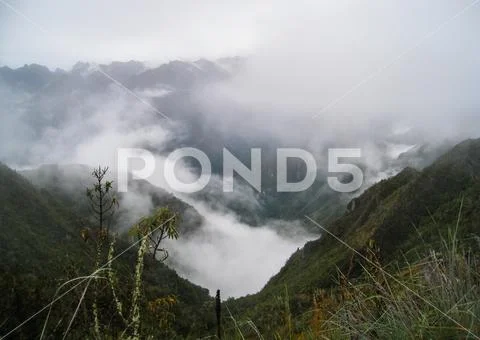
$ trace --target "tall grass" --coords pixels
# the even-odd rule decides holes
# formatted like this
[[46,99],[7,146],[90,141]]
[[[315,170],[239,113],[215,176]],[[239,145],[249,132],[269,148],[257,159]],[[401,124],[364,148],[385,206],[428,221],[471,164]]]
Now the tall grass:
[[347,281],[340,289],[342,300],[338,309],[324,323],[325,335],[330,338],[343,339],[457,339],[480,339],[480,281],[478,256],[469,251],[463,249],[459,246],[456,230],[449,232],[448,239],[444,240],[441,251],[431,250],[428,255],[402,268],[394,268],[394,275],[389,272],[390,268],[383,268],[376,259],[373,266],[367,261],[363,265],[363,274],[360,279]]
[[[306,313],[309,317],[308,325],[304,324],[305,314],[295,316],[291,314],[287,289],[283,300],[283,308],[277,312],[284,315],[284,322],[274,334],[263,334],[264,338],[287,339],[468,339],[480,339],[480,263],[478,254],[461,246],[456,227],[449,230],[448,235],[442,240],[440,249],[432,250],[416,260],[401,266],[392,264],[385,266],[380,263],[376,249],[371,247],[360,263],[363,273],[355,278],[349,278],[341,273],[339,283],[336,287],[328,290],[317,289],[313,297],[313,309]],[[227,339],[258,339],[263,338],[258,329],[250,319],[244,322],[235,320],[233,330]],[[303,322],[303,327],[295,329],[291,324]],[[255,332],[248,331],[248,326],[255,327]]]

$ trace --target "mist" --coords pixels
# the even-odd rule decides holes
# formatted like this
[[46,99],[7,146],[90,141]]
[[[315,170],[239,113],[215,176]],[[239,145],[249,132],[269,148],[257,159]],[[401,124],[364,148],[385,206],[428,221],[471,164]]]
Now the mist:
[[[238,297],[258,292],[265,285],[272,275],[279,271],[293,252],[304,245],[307,241],[315,239],[319,235],[309,234],[301,222],[270,221],[265,225],[253,228],[239,221],[235,215],[222,213],[213,210],[203,203],[195,201],[190,202],[205,219],[204,227],[188,237],[168,242],[167,245],[171,255],[167,263],[171,263],[180,275],[188,278],[194,282],[209,289],[212,296],[217,289],[221,289],[223,297]],[[282,235],[284,229],[290,230]]]
[[[167,244],[170,255],[169,264],[182,276],[209,289],[212,295],[216,289],[222,289],[224,296],[236,297],[256,292],[280,269],[291,254],[309,240],[319,237],[306,231],[305,227],[298,221],[269,221],[264,225],[253,227],[240,221],[240,217],[230,210],[225,202],[214,205],[203,201],[199,197],[173,192],[162,174],[166,155],[162,150],[163,146],[174,137],[173,132],[178,130],[173,123],[161,118],[152,108],[138,101],[127,93],[113,85],[104,92],[82,95],[81,100],[70,100],[68,108],[62,112],[62,120],[53,119],[54,124],[46,124],[31,135],[1,135],[14,146],[25,152],[20,158],[16,153],[18,149],[6,148],[1,156],[10,166],[33,169],[43,164],[80,164],[89,166],[84,168],[75,168],[75,172],[56,167],[65,183],[57,183],[70,194],[89,186],[88,169],[99,165],[111,168],[109,178],[115,181],[117,169],[116,156],[117,148],[147,148],[156,154],[156,171],[148,180],[155,187],[163,189],[166,195],[171,193],[194,208],[204,219],[197,229]],[[140,186],[134,181],[129,184],[129,191],[123,195],[119,212],[120,222],[118,231],[123,232],[142,217],[154,212],[153,191]],[[235,192],[227,196],[227,201],[245,205],[253,210],[259,207],[252,189],[237,182]],[[14,124],[17,130],[35,130],[28,118],[28,105],[21,101],[16,103],[14,117],[19,117]],[[187,182],[194,180],[197,176],[194,170],[185,163],[179,162],[176,171],[178,177]],[[211,185],[206,189],[210,197],[221,195],[222,179],[212,174]],[[48,113],[54,111],[57,99],[49,95],[48,100],[54,106],[43,109]],[[186,222],[190,217],[188,211],[180,217]],[[134,161],[131,165],[133,169],[144,164]],[[85,173],[79,178],[79,169],[84,169]],[[137,95],[141,95],[146,91],[140,91]]]
[[[216,84],[198,95],[198,100],[211,112],[216,112],[215,117],[225,117],[232,121],[228,128],[237,129],[241,127],[246,135],[261,129],[298,143],[309,143],[312,148],[333,140],[340,145],[343,139],[353,146],[383,138],[398,139],[398,135],[410,138],[415,133],[415,140],[408,143],[429,141],[435,143],[448,139],[458,139],[478,136],[478,111],[480,103],[475,84],[480,74],[480,67],[477,61],[480,47],[476,42],[476,33],[480,28],[480,10],[478,6],[468,7],[470,1],[401,2],[389,1],[363,3],[352,1],[316,2],[316,3],[299,2],[297,6],[281,6],[262,36],[262,43],[249,58],[242,72],[221,84]],[[238,112],[244,112],[249,119],[238,120]]]

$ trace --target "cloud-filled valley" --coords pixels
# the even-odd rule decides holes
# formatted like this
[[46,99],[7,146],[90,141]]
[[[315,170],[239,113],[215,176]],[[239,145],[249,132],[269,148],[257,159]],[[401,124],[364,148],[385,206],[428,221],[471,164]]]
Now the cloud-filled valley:
[[[247,161],[251,147],[261,146],[266,151],[262,160],[265,173],[270,175],[275,163],[268,152],[278,147],[303,147],[316,156],[320,174],[326,170],[326,147],[360,147],[363,152],[362,163],[366,170],[365,187],[380,179],[393,175],[405,165],[425,166],[414,162],[419,147],[435,155],[442,144],[424,145],[425,139],[412,127],[395,131],[396,121],[385,123],[382,119],[369,122],[367,130],[362,118],[355,124],[349,119],[335,125],[329,116],[321,117],[327,125],[316,127],[316,120],[306,115],[305,106],[295,110],[295,103],[267,100],[267,106],[259,107],[246,98],[232,97],[231,93],[251,96],[237,87],[240,82],[248,81],[257,59],[248,60],[235,58],[218,62],[177,62],[165,65],[159,70],[140,67],[132,71],[130,65],[118,63],[116,71],[125,77],[129,90],[108,81],[95,68],[85,64],[79,64],[71,72],[49,72],[50,78],[33,90],[22,88],[22,84],[4,76],[2,84],[3,124],[1,161],[18,168],[34,168],[43,164],[85,164],[89,166],[107,165],[116,173],[116,150],[120,147],[146,148],[156,154],[156,174],[148,181],[172,193],[161,173],[166,155],[177,146],[197,146],[214,159],[214,173],[210,185],[198,195],[173,194],[193,207],[203,218],[201,225],[186,237],[170,244],[172,257],[169,262],[180,274],[210,289],[222,288],[227,295],[238,296],[259,291],[273,273],[278,271],[292,252],[317,235],[318,231],[308,229],[300,222],[302,215],[286,214],[283,220],[274,220],[267,211],[282,200],[296,201],[300,209],[313,204],[306,194],[276,197],[268,206],[270,181],[265,184],[267,192],[257,193],[249,185],[238,183],[234,193],[221,193],[221,171],[217,165],[223,145]],[[154,208],[150,193],[140,190],[125,196],[123,209],[130,224]],[[185,164],[177,171],[195,180],[195,169]],[[312,191],[322,193],[323,176]],[[31,76],[37,70],[32,66],[20,70]],[[271,93],[276,97],[289,100],[289,96]],[[238,211],[246,212],[248,217],[239,218]],[[168,114],[168,119],[157,113],[157,109]],[[345,195],[342,199],[345,205],[351,195]],[[379,130],[372,134],[370,129],[376,126]],[[285,80],[291,76],[286,69]],[[288,87],[297,85],[280,82]],[[345,134],[345,124],[349,125]]]

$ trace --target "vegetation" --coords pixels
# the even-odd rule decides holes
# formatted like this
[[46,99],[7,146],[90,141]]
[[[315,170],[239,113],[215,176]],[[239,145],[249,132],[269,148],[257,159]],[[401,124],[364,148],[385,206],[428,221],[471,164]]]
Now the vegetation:
[[[158,205],[152,215],[140,219],[127,234],[115,234],[106,226],[117,222],[112,214],[117,206],[112,184],[105,179],[106,170],[99,168],[94,171],[95,184],[87,193],[94,218],[78,217],[64,201],[44,190],[35,189],[29,182],[5,166],[0,166],[1,242],[0,287],[5,293],[0,298],[0,333],[26,339],[40,336],[44,338],[141,339],[145,338],[172,339],[204,338],[243,339],[480,339],[480,238],[478,234],[480,186],[480,140],[469,140],[460,144],[423,171],[407,168],[396,176],[378,183],[350,202],[339,219],[324,218],[319,225],[315,215],[306,219],[323,232],[323,236],[295,252],[278,274],[273,277],[259,293],[238,299],[221,300],[209,297],[207,291],[180,278],[161,263],[169,254],[163,246],[164,239],[181,237],[181,220],[176,210]],[[325,218],[332,207],[313,209]]]
[[378,258],[378,249],[374,245],[364,254],[359,254],[362,273],[355,277],[348,277],[346,273],[339,272],[336,285],[328,289],[316,289],[312,295],[313,308],[299,315],[292,314],[287,288],[284,294],[277,297],[277,313],[284,323],[271,334],[262,334],[249,318],[244,322],[231,318],[229,331],[224,337],[230,339],[260,339],[273,337],[279,339],[480,339],[480,257],[462,247],[455,230],[450,230],[449,239],[442,240],[442,251],[433,251],[402,268],[393,264],[386,266],[382,265]]
[[[95,219],[78,217],[64,202],[51,195],[48,190],[37,190],[24,178],[4,165],[0,165],[0,200],[1,206],[0,261],[0,287],[3,293],[0,297],[0,334],[9,338],[27,339],[36,338],[42,333],[44,338],[63,338],[66,334],[69,339],[95,338],[93,309],[95,285],[98,285],[98,328],[102,337],[118,338],[124,330],[126,336],[133,336],[136,328],[139,334],[151,334],[157,337],[170,338],[194,338],[215,331],[215,316],[214,303],[207,290],[194,285],[183,279],[156,259],[142,254],[148,252],[148,243],[141,247],[132,247],[128,236],[111,235],[102,247],[101,258],[96,266],[97,241],[101,239],[96,231]],[[154,212],[153,221],[159,221],[166,212],[164,208],[160,215]],[[140,312],[141,318],[139,323],[130,323]],[[91,226],[86,235],[84,226]],[[129,325],[125,326],[124,317]]]
[[[285,287],[289,287],[288,303],[296,334],[307,330],[311,320],[306,316],[316,306],[313,297],[318,291],[330,292],[339,285],[338,271],[351,280],[361,277],[364,273],[364,267],[357,253],[366,255],[373,244],[377,250],[377,258],[382,267],[405,268],[425,257],[432,251],[442,251],[443,239],[449,239],[449,230],[456,230],[457,238],[462,240],[464,249],[478,255],[478,222],[480,218],[478,203],[480,192],[480,140],[467,140],[454,148],[429,167],[420,172],[408,168],[396,176],[378,183],[350,203],[344,215],[325,227],[331,234],[325,233],[320,239],[310,242],[293,254],[278,274],[273,277],[259,293],[228,302],[233,315],[242,320],[252,320],[260,332],[267,338],[273,336],[285,323],[281,306],[285,304]],[[457,224],[459,207],[462,206],[461,223]],[[348,249],[339,240],[349,245]]]
[[168,208],[164,207],[157,210],[155,214],[151,216],[142,218],[131,230],[130,233],[137,235],[139,239],[146,238],[147,248],[151,254],[153,259],[159,259],[158,254],[162,253],[161,261],[168,259],[168,251],[164,248],[160,248],[162,241],[168,238],[171,239],[176,239],[179,237],[178,228],[179,218],[176,213],[172,213]]

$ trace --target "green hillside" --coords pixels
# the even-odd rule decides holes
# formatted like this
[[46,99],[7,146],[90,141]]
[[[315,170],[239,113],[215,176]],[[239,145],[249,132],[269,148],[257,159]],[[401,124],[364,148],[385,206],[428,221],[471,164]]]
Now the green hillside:
[[[35,189],[26,179],[4,165],[0,163],[0,203],[1,207],[0,214],[1,227],[0,240],[0,253],[3,260],[1,265],[6,270],[16,270],[26,273],[53,268],[58,261],[58,256],[78,256],[81,252],[81,240],[75,227],[78,223],[78,218],[59,203],[48,191]],[[64,248],[59,248],[57,244],[65,244],[69,246]]]
[[[441,249],[443,239],[447,239],[449,230],[456,229],[458,224],[457,237],[462,240],[464,247],[477,249],[478,245],[480,210],[478,205],[480,192],[480,139],[463,141],[421,172],[408,168],[394,177],[377,183],[360,196],[349,203],[347,211],[343,216],[327,226],[328,230],[361,254],[366,254],[371,248],[375,249],[376,256],[383,265],[395,263],[400,266],[432,249]],[[354,277],[362,272],[359,256],[330,235],[325,233],[320,239],[308,243],[301,249],[294,253],[278,274],[271,278],[262,291],[257,294],[229,302],[231,308],[236,314],[251,319],[266,334],[273,332],[286,322],[279,310],[278,298],[285,295],[287,289],[289,297],[289,312],[298,317],[312,308],[312,294],[317,290],[337,287],[339,271]],[[283,310],[284,304],[279,307]]]
[[[467,335],[472,338],[480,331],[475,321],[480,313],[479,268],[478,255],[480,210],[478,206],[480,191],[480,139],[463,141],[421,172],[408,167],[395,176],[377,183],[349,203],[345,213],[339,218],[321,225],[323,236],[295,252],[280,271],[257,294],[225,301],[223,311],[224,339],[257,339],[261,333],[263,338],[315,339],[324,338],[345,339],[356,338],[361,335],[365,338],[463,338]],[[80,237],[80,227],[84,221],[82,202],[70,210],[71,205],[82,199],[74,184],[70,198],[63,186],[54,186],[56,178],[46,178],[42,190],[34,188],[29,181],[5,166],[0,165],[1,245],[0,252],[2,256],[0,286],[5,293],[0,299],[0,334],[4,334],[50,301],[57,287],[66,280],[91,273],[94,249]],[[146,257],[144,264],[143,305],[149,312],[142,324],[142,331],[155,339],[196,338],[215,334],[214,302],[206,290],[192,284],[159,262]],[[61,337],[82,293],[78,289],[54,306],[50,318],[54,320],[47,329],[53,338]],[[120,278],[120,298],[126,298],[134,285],[132,281],[136,260],[136,249],[132,249],[117,260],[114,267]],[[82,310],[70,333],[71,338],[91,338],[91,317],[88,310]],[[46,316],[42,314],[13,334],[18,338],[39,337]],[[99,301],[107,317],[114,308],[112,297],[106,290]],[[305,218],[309,224],[331,207],[313,207],[309,210],[319,213]],[[116,254],[128,246],[126,238],[117,240]],[[102,319],[106,326],[119,324],[113,316],[110,321]],[[91,306],[91,297],[87,296],[83,305]],[[180,213],[188,208],[177,202]],[[157,204],[162,204],[166,196],[160,195]],[[148,187],[141,187],[143,191],[151,192]],[[324,327],[334,324],[334,330]],[[176,302],[169,306],[170,297]],[[59,181],[69,181],[66,176]]]
[[[0,297],[0,335],[5,335],[19,324],[51,301],[57,288],[63,283],[76,277],[88,275],[93,271],[93,244],[83,241],[80,231],[84,218],[72,213],[69,207],[64,205],[65,201],[57,198],[44,189],[39,191],[27,179],[0,163],[0,253],[2,261],[0,263],[0,287],[3,292]],[[186,338],[211,333],[214,317],[212,302],[207,290],[192,284],[158,261],[146,258],[145,263],[143,296],[147,301],[172,296],[177,302],[168,312],[176,321],[169,331],[169,337]],[[82,285],[56,303],[53,308],[47,333],[56,338],[61,337],[75,309],[84,286]],[[120,291],[128,292],[132,285],[132,279],[136,258],[136,249],[134,248],[120,257],[114,263],[121,285]],[[28,339],[39,337],[48,311],[44,311],[9,336],[13,338]],[[80,318],[74,323],[70,332],[70,338],[87,338],[90,326],[82,323],[90,317],[85,310],[85,319]],[[142,327],[151,328],[152,335],[156,333],[155,319],[146,319]],[[121,239],[116,244],[117,254],[128,247],[129,243]],[[109,298],[105,297],[106,308],[108,311]]]

